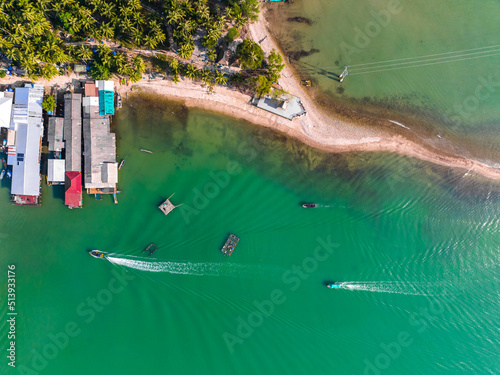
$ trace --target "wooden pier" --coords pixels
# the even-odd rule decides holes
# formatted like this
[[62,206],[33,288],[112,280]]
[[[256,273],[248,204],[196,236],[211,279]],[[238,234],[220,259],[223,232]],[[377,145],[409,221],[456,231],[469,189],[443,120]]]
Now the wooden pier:
[[159,209],[166,215],[168,215],[171,211],[177,207],[178,207],[181,205],[177,205],[177,206],[170,202],[171,197],[175,194],[175,193],[171,195],[171,196],[158,206]]
[[228,256],[231,256],[235,248],[239,241],[239,238],[237,237],[233,234],[229,234],[229,236],[222,248],[221,251],[223,253]]

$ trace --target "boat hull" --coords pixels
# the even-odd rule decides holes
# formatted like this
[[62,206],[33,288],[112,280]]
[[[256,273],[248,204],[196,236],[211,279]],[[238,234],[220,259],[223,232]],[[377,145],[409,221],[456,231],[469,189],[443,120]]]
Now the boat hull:
[[97,258],[102,258],[104,257],[104,253],[98,250],[92,250],[90,251],[89,252],[89,253],[92,257]]
[[325,286],[327,286],[327,288],[334,289],[341,289],[342,287],[341,283],[336,282],[334,283],[329,283]]
[[311,203],[306,203],[302,204],[302,207],[305,208],[316,208],[317,206],[317,204]]

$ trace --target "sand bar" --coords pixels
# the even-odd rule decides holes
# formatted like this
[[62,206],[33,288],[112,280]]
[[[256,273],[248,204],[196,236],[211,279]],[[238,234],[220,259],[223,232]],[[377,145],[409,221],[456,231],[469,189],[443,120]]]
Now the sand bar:
[[[247,121],[281,131],[313,147],[332,152],[379,151],[393,152],[427,161],[447,167],[460,168],[476,173],[491,179],[500,179],[500,169],[485,164],[479,161],[469,159],[443,152],[425,144],[418,144],[402,136],[385,131],[370,129],[331,114],[326,114],[317,106],[304,88],[294,76],[293,69],[287,64],[283,71],[279,82],[284,89],[296,96],[300,97],[307,111],[307,116],[303,116],[292,121],[262,110],[250,104],[251,96],[218,85],[211,94],[200,82],[183,79],[177,84],[167,79],[143,80],[129,86],[120,85],[117,79],[115,88],[125,97],[129,91],[152,93],[183,101],[187,107],[195,107],[243,119]],[[249,26],[249,34],[253,40],[262,41],[261,46],[267,55],[273,48],[279,50],[277,45],[268,33],[265,17],[261,14],[258,21]],[[72,74],[68,76],[58,76],[50,81],[40,80],[36,83],[44,84],[48,93],[51,86],[58,84],[62,89],[72,80],[81,78]],[[0,80],[0,84],[11,84],[21,80],[17,77],[8,76]]]

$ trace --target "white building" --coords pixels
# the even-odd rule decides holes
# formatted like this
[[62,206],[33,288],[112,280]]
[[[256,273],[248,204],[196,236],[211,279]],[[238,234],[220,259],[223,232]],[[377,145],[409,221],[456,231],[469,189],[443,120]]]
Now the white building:
[[43,134],[42,102],[43,100],[44,89],[42,85],[26,84],[24,88],[16,88],[15,91],[10,128],[16,132],[15,142],[15,146],[9,147],[7,164],[12,166],[12,180],[11,193],[16,204],[39,205],[40,187],[40,164],[41,142]]

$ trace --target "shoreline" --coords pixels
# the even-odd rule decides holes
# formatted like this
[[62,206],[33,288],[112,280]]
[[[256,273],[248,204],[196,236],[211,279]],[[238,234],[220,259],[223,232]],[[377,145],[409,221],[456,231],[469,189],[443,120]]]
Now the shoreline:
[[[291,121],[258,108],[250,104],[251,96],[218,85],[210,95],[200,83],[185,79],[176,84],[172,81],[160,79],[152,80],[144,79],[129,86],[120,85],[119,80],[115,80],[115,88],[122,96],[128,93],[143,92],[165,96],[170,99],[182,101],[186,106],[223,114],[277,130],[295,138],[308,145],[327,152],[337,153],[354,152],[388,152],[415,158],[446,167],[466,169],[467,173],[473,172],[493,180],[500,180],[500,169],[490,166],[478,161],[439,151],[429,145],[420,144],[387,130],[369,129],[363,126],[362,118],[356,121],[343,119],[339,116],[324,113],[300,84],[291,65],[284,61],[285,65],[279,82],[283,89],[300,98],[308,114]],[[265,9],[261,10],[258,21],[248,26],[248,34],[254,40],[259,41],[266,55],[273,49],[281,51],[268,30],[264,15]],[[44,84],[48,92],[55,83],[63,87],[74,79],[84,79],[73,74],[66,76],[58,76],[50,81],[40,80],[36,82]],[[8,76],[0,80],[0,84],[11,84],[17,81],[22,81],[22,78]]]

